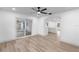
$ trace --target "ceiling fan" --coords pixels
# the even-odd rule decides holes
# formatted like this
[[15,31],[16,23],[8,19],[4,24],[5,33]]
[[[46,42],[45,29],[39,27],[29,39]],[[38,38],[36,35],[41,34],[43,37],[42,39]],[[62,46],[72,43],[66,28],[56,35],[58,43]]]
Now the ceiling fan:
[[36,10],[35,8],[31,8],[35,11],[36,11],[38,15],[43,14],[53,15],[51,14],[53,13],[43,12],[47,10],[47,8],[43,8],[43,9],[40,7],[36,7]]

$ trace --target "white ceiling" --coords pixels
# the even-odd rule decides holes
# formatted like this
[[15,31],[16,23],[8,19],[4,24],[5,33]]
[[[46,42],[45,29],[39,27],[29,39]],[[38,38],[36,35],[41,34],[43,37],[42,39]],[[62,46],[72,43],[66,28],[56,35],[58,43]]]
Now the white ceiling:
[[[45,7],[47,8],[46,12],[50,12],[54,13],[54,12],[58,13],[67,11],[75,9],[78,9],[79,7]],[[37,13],[33,10],[32,11],[32,7],[16,7],[15,6],[16,10],[15,12],[25,14],[29,15],[33,15]],[[1,10],[12,11],[13,13],[12,8],[13,7],[0,7]],[[42,8],[44,8],[43,6]]]

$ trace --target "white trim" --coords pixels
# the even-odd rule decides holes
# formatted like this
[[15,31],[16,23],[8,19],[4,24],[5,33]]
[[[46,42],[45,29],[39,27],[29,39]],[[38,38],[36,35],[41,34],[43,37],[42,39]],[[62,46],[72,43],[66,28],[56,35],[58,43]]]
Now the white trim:
[[25,38],[26,37],[35,36],[33,35],[25,35],[27,36],[17,37],[15,39]]

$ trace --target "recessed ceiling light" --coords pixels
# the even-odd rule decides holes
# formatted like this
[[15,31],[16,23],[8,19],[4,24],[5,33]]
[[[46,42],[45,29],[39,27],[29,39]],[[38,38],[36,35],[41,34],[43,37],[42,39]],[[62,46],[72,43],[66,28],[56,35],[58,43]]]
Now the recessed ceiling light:
[[17,10],[15,9],[17,8],[12,8],[13,11]]

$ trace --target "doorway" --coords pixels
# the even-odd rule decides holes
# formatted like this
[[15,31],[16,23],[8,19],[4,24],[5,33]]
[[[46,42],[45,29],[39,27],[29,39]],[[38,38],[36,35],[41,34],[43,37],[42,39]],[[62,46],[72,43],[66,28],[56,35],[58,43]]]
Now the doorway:
[[19,37],[27,36],[32,34],[32,21],[33,20],[29,19],[24,18],[26,19],[22,18],[17,18],[16,25],[16,36]]

